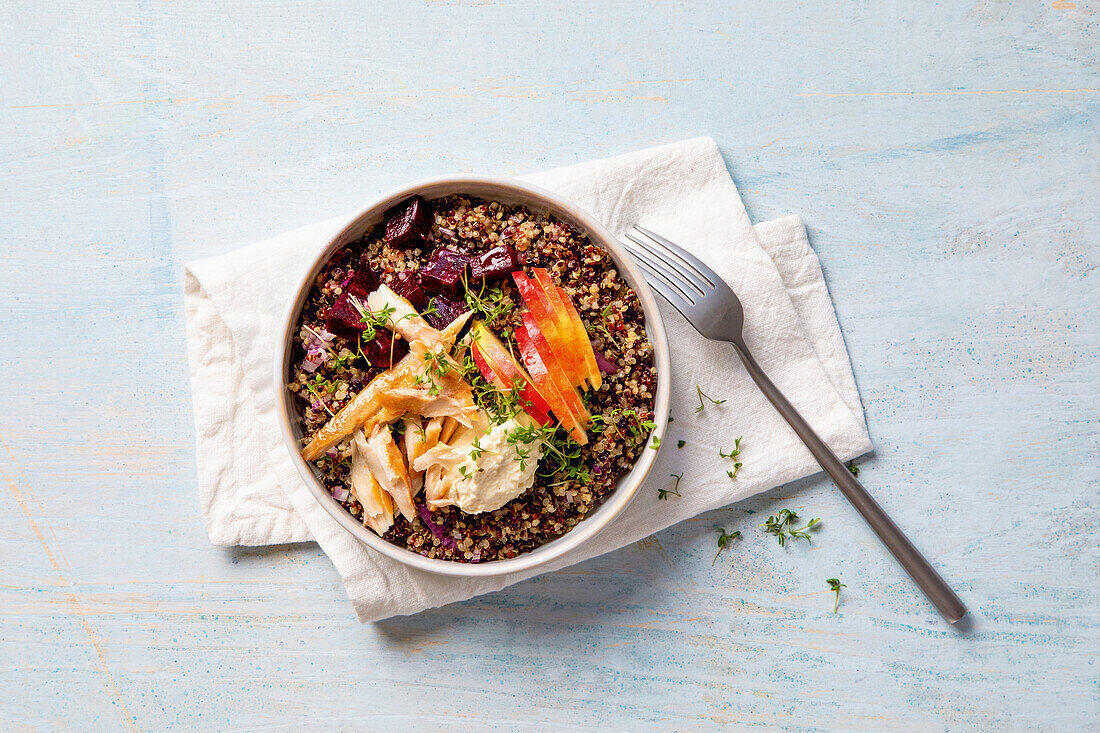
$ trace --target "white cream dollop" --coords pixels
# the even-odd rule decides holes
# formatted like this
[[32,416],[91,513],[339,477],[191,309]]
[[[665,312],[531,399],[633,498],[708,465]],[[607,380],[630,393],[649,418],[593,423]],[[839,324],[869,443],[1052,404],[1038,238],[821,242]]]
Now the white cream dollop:
[[[527,443],[516,441],[516,433],[534,424],[526,414],[522,414],[494,426],[471,446],[466,458],[455,470],[454,491],[456,495],[456,505],[464,512],[473,514],[496,510],[526,492],[533,484],[538,463],[541,457],[542,440]],[[509,444],[510,433],[513,441]]]

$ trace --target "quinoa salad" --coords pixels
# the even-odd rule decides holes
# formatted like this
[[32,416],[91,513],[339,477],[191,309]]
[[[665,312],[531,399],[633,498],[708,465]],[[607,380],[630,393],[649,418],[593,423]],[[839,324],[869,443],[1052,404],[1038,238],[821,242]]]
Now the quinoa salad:
[[554,217],[519,206],[457,195],[429,201],[414,195],[385,212],[384,221],[333,254],[314,280],[297,322],[287,381],[302,434],[302,454],[331,494],[347,512],[389,542],[429,558],[475,563],[514,558],[570,531],[602,502],[645,450],[653,427],[657,374],[639,298],[618,272],[610,255],[581,232]]

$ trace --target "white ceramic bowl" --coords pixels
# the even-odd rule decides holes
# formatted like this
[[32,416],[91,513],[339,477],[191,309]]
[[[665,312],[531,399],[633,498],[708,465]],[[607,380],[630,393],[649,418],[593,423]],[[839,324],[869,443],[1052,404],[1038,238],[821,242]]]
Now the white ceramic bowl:
[[650,471],[658,452],[646,448],[630,472],[621,477],[615,490],[606,496],[602,504],[569,532],[526,553],[510,559],[477,563],[464,563],[428,558],[385,541],[348,514],[321,483],[315,468],[299,455],[301,434],[293,398],[286,384],[295,328],[301,309],[318,273],[336,250],[360,238],[368,228],[381,222],[384,210],[416,193],[430,200],[453,194],[464,194],[508,204],[522,204],[537,212],[549,213],[587,233],[592,241],[610,253],[622,275],[638,295],[645,314],[647,334],[653,347],[658,379],[655,400],[655,435],[662,436],[668,421],[670,359],[664,326],[651,290],[615,238],[600,222],[578,207],[545,190],[517,180],[501,177],[450,176],[420,181],[385,194],[354,215],[323,244],[299,280],[284,317],[278,337],[274,363],[274,383],[276,407],[287,450],[311,493],[332,518],[368,547],[409,566],[433,573],[467,577],[500,575],[532,569],[579,547],[611,522],[630,501]]

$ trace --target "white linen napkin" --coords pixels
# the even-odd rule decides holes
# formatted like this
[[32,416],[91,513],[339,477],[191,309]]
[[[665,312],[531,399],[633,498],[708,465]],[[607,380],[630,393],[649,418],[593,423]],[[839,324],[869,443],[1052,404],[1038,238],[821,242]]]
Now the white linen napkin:
[[[752,383],[730,346],[703,339],[677,312],[659,299],[672,353],[672,423],[650,477],[624,512],[585,545],[537,570],[493,578],[468,579],[439,576],[414,570],[368,549],[341,528],[311,496],[290,461],[276,422],[269,374],[277,323],[294,283],[312,255],[343,220],[334,218],[219,256],[187,263],[185,289],[187,329],[196,428],[199,487],[205,522],[211,541],[219,545],[259,545],[316,540],[338,569],[361,622],[412,613],[482,594],[625,546],[680,521],[818,471],[817,462]],[[745,339],[765,371],[842,459],[851,459],[871,449],[850,364],[819,265],[798,216],[752,226],[714,140],[700,138],[524,177],[581,205],[618,235],[637,222],[688,248],[714,268],[737,292],[745,307]],[[735,436],[743,436],[737,479],[726,476],[733,464],[718,454],[731,448]],[[658,489],[672,486],[671,474],[681,474],[680,496],[658,501]],[[697,413],[697,385],[712,398],[726,400]]]

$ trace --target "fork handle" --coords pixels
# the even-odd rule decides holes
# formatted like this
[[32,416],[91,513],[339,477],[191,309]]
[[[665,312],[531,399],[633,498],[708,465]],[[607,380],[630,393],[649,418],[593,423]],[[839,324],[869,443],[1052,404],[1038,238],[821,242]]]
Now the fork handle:
[[963,618],[967,612],[965,605],[860,483],[818,435],[769,378],[743,343],[731,342],[750,375],[762,392],[789,424],[824,469],[870,526],[887,548],[948,622],[953,624]]

